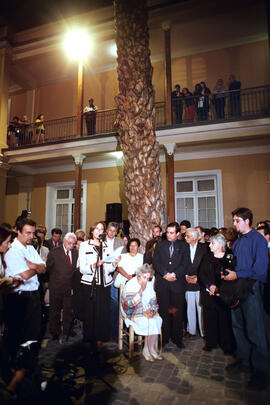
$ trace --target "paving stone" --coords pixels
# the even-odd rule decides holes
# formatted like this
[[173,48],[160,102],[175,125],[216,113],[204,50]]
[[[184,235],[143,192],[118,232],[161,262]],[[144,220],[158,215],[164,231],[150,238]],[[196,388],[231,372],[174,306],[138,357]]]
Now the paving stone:
[[181,394],[187,395],[190,394],[190,389],[188,387],[184,387],[180,386],[179,388],[178,386],[177,392]]
[[239,382],[231,381],[226,381],[225,384],[226,387],[232,389],[237,390],[241,390],[242,388],[242,384],[238,381]]
[[[269,405],[270,389],[262,393],[254,392],[246,389],[246,383],[250,374],[228,374],[225,369],[226,365],[232,362],[232,358],[225,357],[220,349],[207,353],[201,350],[204,343],[201,339],[191,339],[186,342],[186,349],[181,351],[175,349],[172,345],[168,352],[163,353],[164,361],[151,363],[144,360],[141,355],[130,361],[122,355],[112,361],[120,365],[110,365],[109,369],[104,371],[104,379],[119,391],[110,394],[108,387],[100,380],[91,375],[85,381],[83,364],[80,365],[80,384],[86,384],[84,398],[79,401],[74,400],[74,405],[80,405],[84,403],[114,405],[199,405]],[[57,354],[63,347],[68,348],[72,341],[64,345],[52,344],[49,335],[41,350],[40,360],[44,364],[53,363]],[[125,371],[122,375],[119,370]]]
[[213,367],[212,369],[211,367],[211,372],[214,374],[219,374],[223,375],[224,373],[224,368],[219,367],[217,368],[218,367]]
[[229,390],[231,389],[225,389],[225,396],[226,398],[242,400],[244,397],[243,392],[239,391]]
[[220,375],[211,375],[211,377],[210,378],[215,381],[222,382],[224,381],[224,377]]
[[231,400],[227,400],[225,403],[225,405],[239,405],[239,401]]
[[197,371],[196,375],[205,377],[210,375],[210,374],[209,370],[205,369],[197,369]]

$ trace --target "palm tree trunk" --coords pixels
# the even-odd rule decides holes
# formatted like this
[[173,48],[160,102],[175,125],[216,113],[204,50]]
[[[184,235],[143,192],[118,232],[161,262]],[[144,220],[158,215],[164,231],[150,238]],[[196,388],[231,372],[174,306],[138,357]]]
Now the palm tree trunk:
[[118,69],[119,93],[116,99],[118,109],[117,122],[119,128],[120,142],[123,153],[124,165],[124,178],[130,225],[130,233],[132,237],[139,237],[143,245],[151,236],[151,230],[154,224],[164,225],[166,220],[165,207],[165,197],[161,185],[161,176],[159,160],[159,146],[156,140],[155,131],[155,120],[154,93],[152,83],[152,77],[153,69],[151,65],[150,57],[146,2],[145,0],[114,0],[116,31],[116,39],[118,58]]

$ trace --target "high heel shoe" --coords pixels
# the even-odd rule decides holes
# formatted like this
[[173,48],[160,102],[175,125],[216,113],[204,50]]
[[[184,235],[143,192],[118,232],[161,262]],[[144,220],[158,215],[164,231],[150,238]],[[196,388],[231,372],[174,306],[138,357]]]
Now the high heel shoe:
[[142,353],[146,361],[153,362],[154,362],[154,358],[149,354],[146,354],[143,349]]
[[159,354],[155,352],[151,352],[152,357],[156,360],[162,360],[165,358]]

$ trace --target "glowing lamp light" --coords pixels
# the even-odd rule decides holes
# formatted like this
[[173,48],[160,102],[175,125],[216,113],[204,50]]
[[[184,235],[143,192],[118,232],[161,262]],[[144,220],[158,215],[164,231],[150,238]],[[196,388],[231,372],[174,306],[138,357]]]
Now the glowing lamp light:
[[63,42],[63,45],[69,57],[76,60],[81,61],[85,59],[86,59],[89,54],[91,47],[90,37],[89,36],[86,30],[80,29],[73,29],[67,33],[65,38]]
[[119,160],[123,158],[123,152],[121,151],[114,151],[116,152],[111,152],[111,156]]
[[117,56],[117,48],[116,44],[112,44],[114,45],[111,45],[109,51],[112,56],[116,58]]

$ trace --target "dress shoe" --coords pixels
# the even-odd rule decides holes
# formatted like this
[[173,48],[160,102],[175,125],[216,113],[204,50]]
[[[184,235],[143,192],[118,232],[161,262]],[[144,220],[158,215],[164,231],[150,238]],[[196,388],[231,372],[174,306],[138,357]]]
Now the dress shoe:
[[255,391],[261,391],[266,389],[268,384],[267,377],[264,373],[254,373],[251,377],[251,378],[247,385],[248,388]]
[[154,362],[154,358],[148,353],[144,352],[146,351],[144,349],[142,352],[143,357],[144,355],[145,360],[150,362]]
[[207,352],[211,352],[212,350],[212,348],[208,346],[205,345],[202,350],[206,351]]
[[185,349],[185,346],[183,342],[176,342],[178,343],[174,342],[175,345],[181,350],[181,349]]
[[73,330],[72,329],[69,333],[63,332],[63,335],[66,337],[74,337],[78,334]]
[[238,360],[226,366],[226,371],[233,374],[237,374],[242,372],[249,372],[249,367],[242,362]]
[[186,332],[184,336],[186,339],[187,337],[187,339],[196,337],[196,334],[192,334],[188,332]]
[[156,360],[163,360],[164,358],[159,354],[154,351],[151,352],[152,357]]

